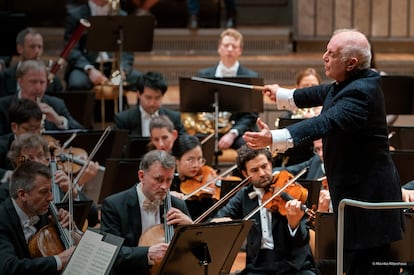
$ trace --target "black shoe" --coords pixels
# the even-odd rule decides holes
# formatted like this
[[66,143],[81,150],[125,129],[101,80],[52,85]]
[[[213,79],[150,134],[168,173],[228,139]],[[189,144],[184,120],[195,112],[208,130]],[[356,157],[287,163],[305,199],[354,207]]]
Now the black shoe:
[[197,29],[198,27],[198,22],[197,17],[193,15],[193,16],[190,17],[188,24],[188,28],[191,29]]

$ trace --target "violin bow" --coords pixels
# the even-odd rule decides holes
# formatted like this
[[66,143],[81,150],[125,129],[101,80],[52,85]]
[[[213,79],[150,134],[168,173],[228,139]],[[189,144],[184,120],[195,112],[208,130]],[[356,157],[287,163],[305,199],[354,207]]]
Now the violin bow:
[[[111,127],[109,125],[105,130],[96,144],[92,151],[89,155],[87,160],[85,162],[81,169],[78,173],[76,177],[73,182],[74,187],[79,188],[78,183],[81,177],[86,170],[87,167],[89,163],[105,140],[111,131]],[[66,201],[68,198],[69,194],[73,187],[72,185],[68,192],[67,191],[65,195],[62,200],[62,201]]]
[[296,175],[291,179],[281,188],[276,192],[269,198],[264,202],[262,203],[250,212],[247,216],[242,219],[244,220],[248,220],[259,211],[269,203],[276,197],[280,195],[289,185],[293,183],[301,176],[307,171],[307,168],[305,167]]

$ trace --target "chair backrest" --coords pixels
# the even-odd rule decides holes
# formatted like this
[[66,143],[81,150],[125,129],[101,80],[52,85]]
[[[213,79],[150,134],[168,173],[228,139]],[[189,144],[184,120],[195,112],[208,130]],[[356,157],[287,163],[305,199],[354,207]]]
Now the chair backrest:
[[131,187],[138,182],[138,172],[141,159],[136,159],[109,158],[106,160],[105,167],[106,167],[98,202],[100,205],[107,196],[112,194],[120,192],[127,189]]
[[63,99],[69,111],[73,117],[87,129],[92,129],[94,120],[94,114],[95,92],[93,91],[68,91],[60,93],[55,93],[52,95]]
[[385,100],[385,108],[387,114],[414,114],[414,76],[402,75],[385,75],[381,77],[381,87],[384,94]]
[[403,185],[409,181],[414,180],[414,171],[413,167],[414,159],[414,150],[397,150],[391,152],[391,155],[398,172],[401,180],[401,185]]
[[411,127],[389,126],[389,133],[392,133],[392,136],[390,138],[390,145],[394,147],[397,150],[414,150],[414,127]]

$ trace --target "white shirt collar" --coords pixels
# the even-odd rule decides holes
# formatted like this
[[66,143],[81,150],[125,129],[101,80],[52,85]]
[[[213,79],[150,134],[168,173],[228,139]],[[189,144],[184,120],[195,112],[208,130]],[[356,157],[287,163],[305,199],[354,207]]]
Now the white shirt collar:
[[104,6],[100,6],[96,5],[93,1],[88,1],[89,6],[91,11],[91,15],[94,16],[103,16],[108,15],[109,11],[109,4],[107,4]]
[[215,75],[217,77],[233,77],[237,76],[237,72],[239,68],[239,62],[237,61],[231,67],[227,67],[220,61],[217,67]]

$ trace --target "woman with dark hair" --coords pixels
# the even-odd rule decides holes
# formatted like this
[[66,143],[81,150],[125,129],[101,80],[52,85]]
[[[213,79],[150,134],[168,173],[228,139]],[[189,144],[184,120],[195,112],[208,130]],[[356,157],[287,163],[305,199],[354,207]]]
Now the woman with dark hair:
[[187,206],[193,220],[195,219],[211,206],[215,201],[219,199],[220,190],[218,186],[216,186],[217,178],[216,172],[212,167],[205,165],[206,160],[203,156],[201,144],[197,137],[185,134],[179,137],[175,142],[172,150],[172,154],[176,159],[176,175],[170,190],[179,192],[185,195],[191,193],[207,183],[212,182],[198,192],[186,200]]

